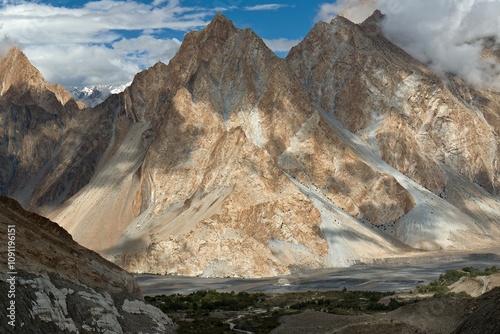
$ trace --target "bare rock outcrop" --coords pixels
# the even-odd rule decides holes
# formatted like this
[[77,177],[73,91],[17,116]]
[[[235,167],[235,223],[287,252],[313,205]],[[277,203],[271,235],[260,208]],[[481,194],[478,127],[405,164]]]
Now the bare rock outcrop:
[[31,105],[36,105],[45,110],[56,113],[66,110],[70,111],[78,108],[77,104],[70,93],[65,90],[62,86],[55,84],[50,84],[46,83],[42,75],[37,69],[33,67],[24,53],[14,46],[0,62],[0,80],[1,84],[0,101],[6,101],[10,103],[22,106]]
[[471,93],[456,88],[458,80],[454,78],[444,81],[423,65],[384,38],[378,25],[385,17],[377,11],[359,26],[341,17],[336,17],[329,23],[322,22],[317,24],[300,44],[292,49],[287,58],[288,65],[300,79],[304,87],[308,91],[316,106],[335,116],[346,128],[364,138],[381,157],[392,166],[438,195],[446,189],[447,177],[440,165],[444,163],[493,194],[498,194],[498,133],[494,127],[499,108],[489,106],[489,93],[477,91]]
[[173,322],[157,309],[144,303],[140,290],[132,276],[117,266],[105,260],[96,253],[77,244],[63,228],[43,217],[26,211],[14,200],[0,196],[0,244],[3,249],[11,251],[10,259],[3,256],[0,261],[3,268],[10,268],[0,274],[0,291],[5,296],[0,303],[5,311],[14,304],[14,312],[8,311],[9,318],[0,324],[3,333],[31,333],[35,332],[72,333],[91,331],[122,333],[166,333],[173,329]]

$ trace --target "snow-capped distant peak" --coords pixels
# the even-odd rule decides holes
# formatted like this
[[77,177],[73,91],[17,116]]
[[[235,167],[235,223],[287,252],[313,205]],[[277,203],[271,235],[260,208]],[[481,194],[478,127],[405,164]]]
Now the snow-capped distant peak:
[[85,94],[86,95],[90,95],[92,94],[94,89],[92,88],[94,87],[83,87],[81,90],[81,92]]
[[75,100],[83,103],[89,107],[94,107],[101,103],[108,97],[113,94],[118,94],[124,91],[131,83],[115,85],[103,85],[81,86],[72,87],[69,89],[70,93],[74,96]]
[[118,86],[116,86],[112,89],[110,90],[111,94],[118,94],[124,91],[131,83],[130,81],[129,83]]

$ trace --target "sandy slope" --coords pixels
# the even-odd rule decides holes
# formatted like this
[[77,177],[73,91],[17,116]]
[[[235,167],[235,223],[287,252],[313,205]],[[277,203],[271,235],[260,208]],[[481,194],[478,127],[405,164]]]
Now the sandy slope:
[[[320,113],[336,133],[343,138],[348,145],[367,163],[383,172],[394,176],[402,186],[411,193],[416,203],[414,209],[408,214],[398,221],[399,226],[395,231],[395,236],[403,242],[413,247],[421,249],[442,249],[453,248],[465,250],[475,248],[480,244],[486,247],[494,244],[494,240],[489,238],[484,226],[443,199],[424,188],[406,176],[390,166],[370,150],[370,146],[356,135],[350,132],[340,125],[332,116],[325,112]],[[482,203],[476,210],[490,212],[500,207],[500,203],[490,198],[488,203]],[[471,191],[469,188],[463,191]]]
[[135,173],[141,165],[145,153],[141,141],[143,132],[149,127],[149,123],[134,123],[115,150],[115,140],[112,141],[103,160],[107,162],[100,166],[89,184],[67,202],[59,209],[50,213],[48,217],[58,222],[72,234],[75,239],[80,241],[83,245],[99,252],[105,251],[107,247],[117,241],[123,234],[129,223],[134,220],[131,204],[138,186],[138,179]]
[[500,274],[494,274],[492,275],[475,277],[471,277],[463,276],[459,281],[455,283],[450,286],[451,291],[457,293],[461,292],[465,292],[473,297],[479,296],[495,288],[500,286]]

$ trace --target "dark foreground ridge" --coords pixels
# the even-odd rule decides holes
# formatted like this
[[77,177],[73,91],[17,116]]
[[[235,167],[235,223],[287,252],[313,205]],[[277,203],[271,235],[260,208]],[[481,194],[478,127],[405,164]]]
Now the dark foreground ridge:
[[133,276],[91,251],[77,244],[63,228],[43,217],[26,211],[14,200],[0,196],[0,249],[4,252],[9,249],[8,256],[1,255],[0,290],[0,308],[7,310],[8,320],[3,317],[0,326],[0,333],[30,334],[35,333],[78,333],[111,331],[115,333],[165,333],[173,329],[172,321],[157,309],[144,303],[139,289],[134,280]]
[[475,300],[473,306],[474,311],[472,312],[458,328],[455,332],[455,334],[471,334],[494,333],[500,333],[500,287],[497,288]]

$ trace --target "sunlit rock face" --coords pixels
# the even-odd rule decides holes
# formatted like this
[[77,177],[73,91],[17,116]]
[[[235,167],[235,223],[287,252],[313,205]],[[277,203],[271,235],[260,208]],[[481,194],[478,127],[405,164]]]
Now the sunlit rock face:
[[498,112],[498,95],[489,91],[467,90],[466,85],[456,78],[443,80],[382,36],[377,24],[385,18],[378,10],[362,24],[357,25],[341,17],[334,18],[330,23],[318,23],[300,44],[293,48],[287,58],[287,63],[300,80],[317,107],[332,115],[348,129],[363,138],[384,161],[438,195],[445,191],[447,183],[446,173],[440,165],[445,164],[494,195],[498,195],[499,175],[497,124]]
[[[173,322],[158,309],[144,303],[140,290],[132,276],[117,266],[107,261],[97,254],[77,244],[63,228],[47,219],[26,211],[14,200],[0,196],[0,245],[7,251],[7,240],[15,242],[15,260],[12,262],[15,282],[15,289],[11,287],[12,274],[5,271],[0,274],[1,285],[0,290],[5,297],[1,301],[2,308],[8,308],[12,299],[15,303],[15,318],[10,325],[6,319],[0,326],[2,333],[29,333],[40,332],[63,333],[101,332],[128,333],[167,333],[173,329]],[[7,257],[1,257],[1,263],[4,268],[8,268]],[[7,298],[10,293],[16,294],[11,298]]]
[[[91,227],[95,216],[103,215],[92,210],[85,221],[85,231],[75,215],[67,215],[63,222],[84,244],[95,247],[126,268],[133,271],[215,276],[269,276],[289,273],[292,268],[318,268],[335,265],[328,255],[328,243],[322,230],[323,219],[318,209],[295,184],[294,179],[306,186],[322,187],[329,200],[359,219],[365,219],[381,224],[396,220],[411,210],[413,202],[408,192],[391,176],[373,169],[348,148],[317,112],[300,83],[283,60],[276,57],[252,31],[236,29],[229,20],[220,15],[202,31],[188,34],[178,53],[168,65],[158,64],[138,76],[122,96],[125,113],[135,124],[131,127],[138,133],[123,142],[135,142],[132,160],[137,170],[126,187],[135,191],[131,205],[127,208],[129,223],[113,228],[111,239],[104,235],[95,240],[96,228]],[[353,185],[350,193],[343,177],[359,167],[359,172],[346,182],[365,182],[364,186]],[[82,207],[89,207],[82,192],[76,203],[82,199]],[[101,185],[87,187],[90,192]]]
[[[343,266],[382,258],[419,255],[420,250],[469,250],[494,244],[498,239],[499,205],[495,194],[495,160],[482,145],[495,143],[499,101],[495,91],[479,92],[454,79],[447,83],[378,34],[377,14],[360,26],[342,18],[315,26],[305,40],[292,50],[286,60],[276,57],[251,30],[240,30],[220,14],[203,30],[187,34],[177,55],[167,64],[159,63],[137,75],[128,89],[92,109],[68,113],[60,139],[46,147],[59,168],[47,169],[41,181],[32,182],[33,191],[15,192],[24,188],[11,184],[8,192],[65,227],[77,241],[130,271],[189,275],[257,277],[283,275],[295,270]],[[480,118],[459,97],[465,94],[483,94],[488,100]],[[491,137],[471,136],[478,131],[490,131]],[[30,157],[23,157],[23,164],[29,165]]]
[[33,67],[24,53],[13,46],[0,62],[0,76],[1,86],[0,99],[9,103],[20,105],[36,105],[53,113],[60,112],[64,110],[70,110],[77,108],[77,104],[69,93],[60,85],[46,83],[42,75],[37,69]]

